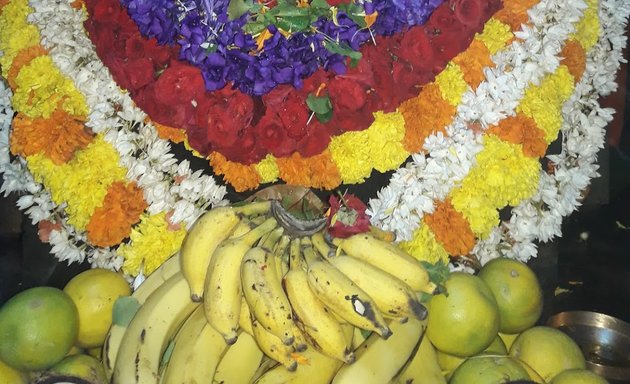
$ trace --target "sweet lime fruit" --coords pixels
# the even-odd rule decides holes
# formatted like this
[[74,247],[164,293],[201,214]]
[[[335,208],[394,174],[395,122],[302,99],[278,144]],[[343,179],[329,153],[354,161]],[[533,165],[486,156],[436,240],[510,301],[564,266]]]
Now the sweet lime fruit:
[[59,289],[51,287],[34,287],[21,292],[9,299],[0,310],[0,360],[20,371],[28,371],[45,369],[60,361],[70,350],[77,340],[79,318],[76,307],[68,295]]
[[491,291],[479,277],[471,274],[460,272],[453,272],[445,283],[446,292],[433,296],[428,304],[427,337],[438,350],[456,356],[465,357],[474,355],[482,351],[489,346],[498,334],[499,320],[499,313],[496,301]]
[[553,379],[550,384],[608,384],[608,381],[603,378],[595,373],[587,369],[571,369],[558,373]]
[[28,378],[26,374],[17,370],[0,360],[0,384],[28,384]]
[[49,370],[46,374],[51,377],[69,377],[81,379],[85,382],[93,384],[107,384],[108,382],[102,362],[98,358],[83,354],[79,354],[77,355],[69,356],[53,366]]
[[131,295],[131,287],[121,274],[109,270],[96,268],[87,270],[73,277],[65,286],[64,290],[74,302],[78,310],[79,318],[79,330],[77,342],[79,347],[88,349],[102,346],[108,331],[112,323],[112,309],[117,298]]
[[485,264],[480,270],[478,275],[491,290],[496,300],[499,309],[500,319],[499,332],[513,334],[521,332],[535,325],[540,317],[543,309],[543,291],[535,274],[528,265],[518,260],[506,258],[496,258]]
[[514,359],[508,356],[481,355],[468,358],[454,371],[448,384],[499,384],[517,380],[529,380],[530,378],[528,374],[522,366]]
[[514,341],[520,334],[521,333],[509,334],[499,332],[499,337],[501,338],[505,345],[508,350],[509,350],[511,346]]
[[576,368],[581,369],[586,368],[586,362],[583,354],[576,342],[563,332],[557,329],[545,326],[537,326],[522,332],[514,341],[510,349],[509,354],[526,364],[537,373],[545,382],[549,382],[558,374],[563,371]]
[[[447,379],[451,377],[453,372],[466,360],[466,358],[452,355],[438,350],[436,350],[436,355],[439,366]],[[486,354],[497,355],[507,355],[508,351],[504,343],[500,337],[497,335],[490,345],[480,353],[474,356]]]

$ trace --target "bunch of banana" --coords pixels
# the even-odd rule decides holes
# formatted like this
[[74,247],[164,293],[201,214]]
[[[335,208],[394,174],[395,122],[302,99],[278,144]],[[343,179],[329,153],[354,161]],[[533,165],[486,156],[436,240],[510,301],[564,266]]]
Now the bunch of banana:
[[416,371],[416,354],[424,329],[426,310],[420,301],[423,293],[432,293],[435,287],[422,265],[391,243],[371,233],[355,235],[345,239],[331,239],[326,237],[322,220],[299,220],[287,213],[277,201],[262,201],[237,206],[215,208],[202,215],[189,231],[180,251],[146,279],[132,295],[140,308],[129,322],[113,325],[103,350],[105,366],[114,384],[209,382],[225,383],[310,382],[388,382]]

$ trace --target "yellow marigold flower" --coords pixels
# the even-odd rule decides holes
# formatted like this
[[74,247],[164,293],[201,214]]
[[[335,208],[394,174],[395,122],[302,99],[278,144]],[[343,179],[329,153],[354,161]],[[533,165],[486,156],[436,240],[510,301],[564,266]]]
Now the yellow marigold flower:
[[572,37],[582,45],[585,50],[590,50],[597,42],[599,38],[601,29],[600,20],[598,13],[599,4],[598,0],[586,0],[588,7],[584,12],[582,19],[576,24],[576,30]]
[[0,49],[3,53],[0,57],[0,68],[2,68],[2,75],[6,77],[13,61],[18,52],[26,48],[39,44],[40,40],[40,35],[38,29],[33,25],[28,24],[26,20],[27,15],[32,13],[32,9],[28,6],[28,2],[23,0],[12,0],[1,9],[0,20]]
[[262,160],[256,165],[256,170],[261,178],[261,183],[268,183],[276,181],[280,177],[280,172],[277,164],[275,160],[274,156],[269,154]]
[[440,260],[448,264],[449,260],[449,255],[443,247],[436,239],[432,231],[426,225],[422,225],[413,233],[413,239],[409,241],[400,242],[399,246],[404,250],[416,258],[421,261],[426,261],[432,263],[436,263]]
[[342,180],[346,183],[358,183],[362,182],[371,174],[373,162],[372,156],[378,155],[371,152],[371,148],[365,144],[368,142],[368,132],[364,131],[348,132],[332,138],[329,148],[332,157],[338,169]]
[[499,216],[498,212],[480,192],[476,189],[482,187],[477,184],[464,188],[459,188],[453,191],[451,195],[451,201],[455,209],[461,213],[469,223],[472,231],[478,238],[483,239],[487,237],[491,232],[493,228],[499,224]]
[[15,110],[33,118],[42,117],[46,118],[50,117],[56,108],[60,106],[71,115],[79,116],[88,114],[88,108],[83,94],[78,91],[71,80],[65,77],[55,66],[49,56],[40,56],[35,58],[21,69],[15,81],[17,87],[14,94],[13,103]]
[[123,266],[124,272],[133,276],[138,275],[142,269],[144,275],[149,275],[154,271],[165,261],[172,255],[179,250],[185,236],[186,231],[183,227],[178,230],[169,229],[169,225],[164,212],[154,215],[143,214],[139,223],[132,229],[129,243],[120,245],[117,251],[125,260]]
[[439,87],[443,98],[448,101],[451,105],[455,106],[459,105],[464,94],[468,89],[469,87],[464,78],[464,74],[458,65],[454,64],[453,62],[449,62],[444,70],[436,77],[435,82]]
[[483,32],[475,37],[476,39],[482,41],[492,55],[503,49],[514,36],[509,25],[503,23],[495,18],[491,18],[486,23]]
[[562,124],[562,106],[568,99],[573,92],[575,86],[573,77],[566,66],[560,65],[556,72],[545,77],[539,86],[532,86],[526,90],[525,95],[517,110],[527,116],[533,118],[537,125],[545,134],[545,139],[548,144],[556,139]]
[[508,205],[516,206],[524,199],[532,196],[537,189],[540,171],[540,164],[537,158],[528,157],[524,154],[520,145],[504,141],[493,135],[485,135],[484,140],[484,149],[477,156],[476,160],[477,164],[462,182],[462,189],[469,188],[478,192],[494,207],[500,209]]
[[97,207],[101,206],[111,183],[125,180],[126,170],[118,165],[119,159],[119,153],[99,135],[85,150],[78,151],[73,159],[63,165],[57,166],[51,160],[40,154],[27,157],[28,167],[36,181],[42,183],[51,194],[53,200],[57,205],[67,204],[66,211],[69,218],[68,222],[80,230],[84,230],[92,214]]
[[372,154],[373,167],[380,172],[386,172],[387,170],[394,169],[401,165],[410,154],[404,148],[402,141],[405,135],[405,121],[403,115],[398,112],[390,113],[386,114],[378,111],[375,115],[375,120],[367,131],[368,136],[369,150]]

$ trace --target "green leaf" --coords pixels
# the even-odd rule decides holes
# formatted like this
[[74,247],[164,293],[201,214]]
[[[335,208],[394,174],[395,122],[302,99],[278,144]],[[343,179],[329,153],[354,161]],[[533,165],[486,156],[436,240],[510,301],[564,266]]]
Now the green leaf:
[[307,105],[309,109],[317,114],[325,114],[332,111],[332,105],[328,96],[329,95],[321,96],[316,96],[313,94],[309,94],[306,101]]
[[446,290],[444,284],[448,279],[450,275],[450,271],[447,264],[440,260],[437,263],[433,264],[426,261],[421,261],[422,266],[426,269],[429,276],[430,281],[437,285],[437,293],[444,293]]
[[361,52],[355,51],[351,49],[351,48],[344,44],[343,46],[335,42],[330,40],[326,40],[324,44],[325,48],[331,52],[343,55],[355,60],[360,60],[362,56]]
[[228,6],[227,13],[230,20],[233,20],[238,18],[250,11],[254,7],[253,2],[246,0],[230,0]]
[[127,327],[137,312],[141,305],[136,298],[129,296],[120,296],[115,302],[113,307],[112,318],[112,323],[123,327]]
[[317,114],[316,112],[316,117],[321,123],[325,123],[329,122],[332,118],[333,114],[333,112],[331,109],[329,112],[321,114]]
[[312,0],[310,4],[310,6],[312,9],[319,10],[324,10],[327,12],[329,11],[330,7],[326,0]]
[[307,15],[308,16],[300,16],[284,17],[276,21],[275,25],[280,29],[285,31],[296,32],[305,30],[309,28],[311,23],[311,18]]
[[251,22],[246,24],[243,28],[245,32],[251,35],[256,35],[262,32],[267,26],[268,25],[263,22]]

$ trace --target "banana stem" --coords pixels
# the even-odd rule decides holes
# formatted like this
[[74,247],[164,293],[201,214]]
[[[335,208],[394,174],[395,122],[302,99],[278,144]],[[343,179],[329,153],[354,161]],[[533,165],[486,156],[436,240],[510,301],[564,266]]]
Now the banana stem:
[[309,265],[322,259],[322,257],[316,253],[312,245],[311,241],[307,238],[303,238],[300,245],[301,251],[303,255],[307,265]]
[[261,240],[261,246],[267,250],[271,252],[274,248],[276,244],[279,240],[283,234],[284,230],[284,228],[280,227],[278,227],[273,230],[264,236]]
[[238,213],[245,216],[252,216],[261,214],[269,212],[271,208],[271,201],[267,200],[262,201],[258,201],[245,204],[245,205],[234,207],[234,210]]
[[314,247],[325,259],[329,259],[333,258],[336,254],[335,249],[329,245],[322,232],[318,232],[311,236],[311,240]]

